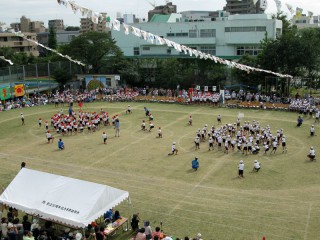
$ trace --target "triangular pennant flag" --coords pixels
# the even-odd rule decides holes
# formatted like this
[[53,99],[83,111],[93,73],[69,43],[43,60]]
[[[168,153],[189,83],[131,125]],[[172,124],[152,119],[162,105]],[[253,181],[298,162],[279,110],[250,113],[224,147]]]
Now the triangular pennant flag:
[[113,29],[117,31],[120,31],[120,27],[121,25],[120,21],[119,21],[115,19],[113,21]]
[[125,33],[127,36],[129,33],[129,26],[127,24],[123,23],[124,34]]
[[173,46],[171,41],[167,39],[164,39],[164,40],[168,47],[172,47]]

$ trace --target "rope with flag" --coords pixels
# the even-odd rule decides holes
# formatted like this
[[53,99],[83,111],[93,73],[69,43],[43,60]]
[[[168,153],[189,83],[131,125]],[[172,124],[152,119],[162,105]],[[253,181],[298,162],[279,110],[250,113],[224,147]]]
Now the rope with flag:
[[70,61],[75,63],[79,65],[85,66],[85,64],[80,61],[72,59],[70,56],[61,54],[61,53],[54,49],[48,48],[50,47],[45,46],[42,44],[37,42],[37,41],[30,39],[26,38],[28,37],[23,34],[24,33],[18,32],[13,32],[15,35],[20,37],[37,45],[38,46],[39,46],[48,50],[49,51],[53,52],[58,55],[69,60]]
[[3,56],[0,56],[0,60],[1,59],[7,62],[11,65],[13,65],[13,62],[12,61],[7,59]]

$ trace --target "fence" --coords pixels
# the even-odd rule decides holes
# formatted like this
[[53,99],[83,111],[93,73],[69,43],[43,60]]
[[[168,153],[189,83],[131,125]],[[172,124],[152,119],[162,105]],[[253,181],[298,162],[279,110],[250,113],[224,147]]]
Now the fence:
[[11,66],[4,68],[0,68],[0,88],[6,87],[10,87],[12,94],[12,89],[15,85],[20,84],[24,84],[26,93],[30,93],[40,92],[42,91],[56,89],[58,85],[52,76],[55,70],[62,68],[68,70],[72,76],[76,74],[82,73],[81,67],[78,65],[71,62],[49,62],[47,63],[42,63],[34,64],[19,66]]

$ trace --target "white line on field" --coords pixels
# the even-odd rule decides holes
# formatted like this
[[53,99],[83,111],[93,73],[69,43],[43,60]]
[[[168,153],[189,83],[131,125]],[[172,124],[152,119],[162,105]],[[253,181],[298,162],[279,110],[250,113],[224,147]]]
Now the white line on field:
[[304,240],[307,240],[308,235],[308,231],[310,219],[311,215],[312,203],[309,203],[308,215],[307,220],[306,228],[305,229]]

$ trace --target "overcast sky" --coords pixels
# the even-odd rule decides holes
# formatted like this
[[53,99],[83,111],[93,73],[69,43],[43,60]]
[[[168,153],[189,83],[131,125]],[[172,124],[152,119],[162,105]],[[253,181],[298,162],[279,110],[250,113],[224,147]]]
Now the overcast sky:
[[[34,21],[43,21],[47,27],[48,19],[63,19],[65,24],[71,26],[80,26],[81,13],[74,14],[69,6],[68,8],[59,5],[56,0],[1,0],[0,9],[0,22],[6,23],[8,25],[13,22],[19,22],[20,17],[24,15]],[[126,13],[133,13],[140,18],[147,18],[147,12],[153,8],[147,0],[74,0],[77,4],[93,10],[97,12],[107,12],[111,18],[117,17],[117,13],[123,14]],[[189,10],[221,10],[227,1],[224,0],[172,0],[173,4],[176,4],[178,8],[178,12]],[[287,13],[289,13],[284,3],[288,3],[295,8],[299,7],[303,9],[305,14],[308,11],[313,11],[315,15],[320,14],[320,0],[292,0],[282,1],[282,10]],[[268,6],[267,13],[276,13],[276,6],[274,0],[268,0]],[[149,0],[149,1],[158,5],[162,5],[165,4],[165,0]]]

